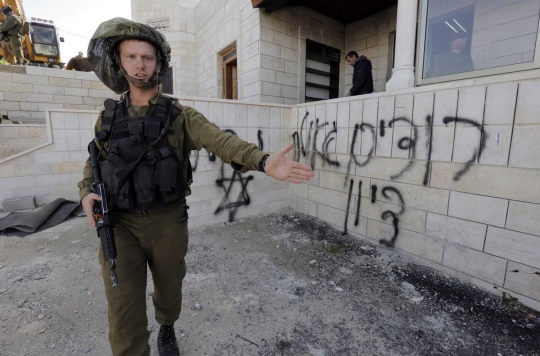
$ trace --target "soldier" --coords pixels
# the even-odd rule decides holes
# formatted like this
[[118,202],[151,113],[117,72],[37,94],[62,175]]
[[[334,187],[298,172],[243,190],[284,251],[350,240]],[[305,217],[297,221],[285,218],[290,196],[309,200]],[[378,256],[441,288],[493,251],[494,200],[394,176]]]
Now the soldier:
[[24,65],[28,64],[29,62],[24,56],[22,46],[24,39],[24,35],[20,35],[20,30],[24,22],[22,17],[14,13],[11,7],[6,6],[2,8],[2,12],[6,17],[7,19],[4,25],[0,28],[0,32],[7,32],[9,37],[9,48],[15,57],[17,64]]
[[[117,261],[118,285],[113,288],[110,282],[110,270],[104,266],[102,251],[99,256],[108,304],[109,338],[113,355],[150,355],[145,296],[147,264],[151,271],[154,283],[153,303],[157,322],[161,325],[157,339],[159,355],[179,355],[173,324],[179,317],[182,299],[182,281],[186,273],[185,257],[188,243],[187,210],[185,196],[190,194],[191,167],[189,161],[189,151],[205,148],[242,173],[251,170],[259,170],[276,179],[297,183],[308,180],[314,175],[309,167],[286,158],[285,154],[293,148],[292,144],[270,156],[260,151],[257,147],[221,130],[193,108],[180,105],[177,100],[162,95],[158,80],[169,66],[170,48],[164,35],[146,25],[121,18],[116,18],[100,24],[90,42],[88,52],[89,61],[100,80],[117,94],[124,93],[112,108],[109,101],[96,124],[96,144],[100,150],[102,177],[108,192],[109,204],[113,204],[115,225],[114,230],[118,254]],[[90,223],[95,227],[93,207],[100,197],[89,190],[93,179],[91,164],[87,160],[83,180],[79,183],[81,203]]]

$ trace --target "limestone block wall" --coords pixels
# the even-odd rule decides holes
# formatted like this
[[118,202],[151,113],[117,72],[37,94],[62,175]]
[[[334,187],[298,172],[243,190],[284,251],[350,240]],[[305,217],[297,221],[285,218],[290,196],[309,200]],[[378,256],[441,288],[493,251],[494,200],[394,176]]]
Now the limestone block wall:
[[251,0],[222,0],[216,1],[202,0],[195,9],[197,52],[197,97],[222,98],[222,56],[230,49],[236,47],[237,52],[238,86],[238,98],[244,101],[253,102],[259,93],[258,84],[254,84],[258,79],[258,75],[254,70],[260,66],[259,53],[260,30],[259,26],[260,22],[259,10],[252,8]]
[[396,93],[382,93],[353,98],[322,102],[318,105],[300,105],[293,108],[289,125],[291,137],[296,146],[295,159],[313,165],[316,178],[306,185],[290,185],[291,206],[301,212],[315,216],[351,234],[371,239],[375,243],[396,248],[438,269],[466,279],[488,290],[499,293],[504,290],[540,311],[540,225],[538,221],[540,210],[540,120],[539,113],[540,80],[516,81],[441,89],[417,88]]
[[[303,6],[292,6],[283,8],[269,14],[261,11],[261,21],[260,64],[259,74],[261,94],[255,101],[276,103],[295,104],[305,102],[306,88],[306,39],[308,39],[345,51],[345,25],[324,15]],[[345,75],[344,53],[340,71],[341,75],[340,87],[343,87]],[[340,89],[340,96],[344,95],[343,89]]]
[[8,157],[22,152],[26,150],[43,144],[47,141],[47,137],[46,133],[47,127],[46,125],[36,125],[2,124],[0,127],[0,161]]
[[[76,201],[79,201],[77,183],[81,180],[83,168],[88,157],[87,145],[93,137],[93,129],[100,111],[63,110],[47,110],[45,114],[47,125],[47,140],[44,144],[0,162],[0,202],[8,198],[34,195],[39,206],[60,197]],[[218,158],[204,151],[192,153],[191,161],[194,172],[194,182],[192,186],[192,194],[188,199],[190,207],[190,227],[230,221],[247,216],[270,213],[289,206],[288,183],[276,181],[260,172],[252,172],[242,175],[234,172],[230,166],[225,164]],[[288,142],[288,126],[281,123],[289,121],[291,107],[265,105],[237,104],[222,100],[181,100],[182,104],[196,108],[210,120],[226,130],[233,132],[246,141],[254,143],[267,152],[273,152],[281,148],[284,142]]]
[[45,109],[97,110],[102,108],[105,99],[115,97],[114,93],[101,83],[93,72],[89,73],[37,67],[17,67],[1,66],[0,71],[0,115],[7,115],[9,119],[24,121],[34,120],[38,123],[45,123]]
[[166,0],[157,0],[151,1],[131,0],[132,20],[147,24],[157,29],[165,35],[171,48],[171,61],[170,65],[173,69],[174,85],[174,95],[179,96],[196,96],[197,92],[196,88],[197,82],[197,51],[195,35],[195,7],[199,1],[187,0],[174,1]]
[[[380,92],[385,91],[386,83],[390,78],[388,75],[389,54],[390,56],[389,45],[390,33],[396,32],[397,14],[397,6],[392,6],[385,10],[360,20],[347,25],[347,47],[346,52],[355,51],[360,55],[365,55],[372,63],[372,72],[374,84],[374,92]],[[353,67],[347,65],[345,81],[345,89],[347,93],[352,86]]]

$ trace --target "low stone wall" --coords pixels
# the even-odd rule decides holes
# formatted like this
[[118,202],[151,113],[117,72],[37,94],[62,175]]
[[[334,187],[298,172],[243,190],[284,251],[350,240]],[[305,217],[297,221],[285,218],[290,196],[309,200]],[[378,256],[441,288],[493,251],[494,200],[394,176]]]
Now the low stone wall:
[[24,151],[43,144],[47,141],[47,137],[46,133],[47,129],[47,125],[10,125],[2,124],[0,127],[0,162],[10,156],[18,154]]
[[347,232],[405,252],[438,269],[461,277],[494,292],[508,291],[523,302],[540,311],[540,225],[537,220],[540,215],[540,121],[540,81],[528,80],[430,91],[426,88],[417,88],[397,93],[384,93],[294,107],[291,114],[290,134],[297,147],[295,159],[314,166],[316,178],[306,185],[291,185],[291,206],[301,212],[315,216]]
[[[88,157],[87,144],[93,139],[93,129],[100,111],[51,110],[44,113],[50,128],[47,133],[50,139],[44,146],[0,163],[0,202],[8,198],[35,195],[37,205],[45,204],[59,197],[79,201],[77,182],[82,179],[82,171]],[[188,198],[191,227],[231,221],[248,216],[270,213],[289,206],[288,183],[276,181],[259,172],[252,172],[242,175],[235,173],[229,165],[225,165],[219,158],[210,158],[207,151],[192,152],[191,162],[194,172],[194,182],[192,186],[192,194]],[[278,106],[233,104],[227,101],[181,100],[182,104],[195,107],[214,123],[227,130],[232,131],[245,140],[256,144],[268,152],[277,151],[288,139],[281,128],[283,120],[289,122],[290,107]]]
[[81,72],[30,66],[20,67],[0,65],[0,115],[4,115],[11,120],[24,121],[25,118],[45,123],[45,109],[101,110],[105,98],[114,98],[116,95],[98,80],[97,76],[92,72]]

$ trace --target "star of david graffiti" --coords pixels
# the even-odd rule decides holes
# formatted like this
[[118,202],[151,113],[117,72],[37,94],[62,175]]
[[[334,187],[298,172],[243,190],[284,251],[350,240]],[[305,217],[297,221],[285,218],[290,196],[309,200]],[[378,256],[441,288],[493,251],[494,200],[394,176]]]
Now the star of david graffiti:
[[[253,175],[245,176],[235,171],[232,174],[231,178],[226,177],[224,169],[224,165],[223,161],[220,170],[220,178],[216,180],[216,185],[224,190],[224,195],[218,207],[214,212],[215,215],[225,210],[229,210],[229,222],[234,221],[236,213],[240,207],[250,205],[250,197],[247,191],[247,187],[250,181],[254,179]],[[232,190],[235,185],[240,185],[240,192],[234,202],[231,198],[231,194]],[[259,142],[259,146],[262,146],[262,136],[261,138],[262,131],[259,130],[258,134]],[[235,131],[227,129],[226,132],[236,135]]]

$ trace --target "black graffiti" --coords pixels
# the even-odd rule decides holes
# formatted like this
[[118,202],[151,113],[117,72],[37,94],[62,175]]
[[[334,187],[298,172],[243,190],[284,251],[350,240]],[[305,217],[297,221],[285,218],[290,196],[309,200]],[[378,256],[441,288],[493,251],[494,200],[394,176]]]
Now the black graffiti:
[[356,124],[353,133],[353,137],[351,143],[349,152],[350,156],[347,169],[347,174],[345,179],[347,179],[350,174],[353,163],[359,167],[363,167],[367,165],[371,159],[375,148],[375,144],[373,144],[370,151],[367,156],[367,159],[363,162],[359,162],[354,152],[358,136],[358,131],[365,132],[365,128],[369,129],[372,135],[373,142],[377,141],[376,140],[376,135],[374,127],[370,124],[364,123],[366,124]]
[[264,151],[264,144],[262,136],[262,130],[258,130],[258,135],[257,133],[258,141],[258,145],[260,150],[263,151]]
[[306,158],[312,169],[315,169],[317,156],[321,158],[323,162],[323,165],[328,164],[339,168],[340,164],[337,160],[331,160],[329,153],[329,146],[332,141],[336,140],[337,130],[336,123],[333,121],[333,129],[325,135],[322,145],[322,150],[318,150],[318,142],[319,132],[329,124],[327,122],[319,124],[319,118],[309,123],[306,143],[304,146],[304,127],[307,126],[307,118],[309,115],[309,111],[307,111],[301,123],[300,132],[296,131],[292,135],[295,150],[293,158],[294,161],[298,162],[302,156]]
[[389,210],[383,212],[381,217],[385,222],[389,216],[390,217],[392,218],[392,222],[394,229],[394,233],[391,239],[389,240],[381,239],[380,238],[379,243],[387,246],[388,247],[394,247],[396,241],[399,234],[399,220],[395,213]]
[[426,123],[427,121],[428,125],[426,128],[427,141],[426,142],[427,158],[425,171],[423,181],[423,185],[427,187],[431,168],[432,141],[433,127],[432,117],[429,114],[426,118]]
[[[350,177],[356,167],[365,167],[371,162],[374,156],[378,137],[392,136],[393,132],[388,130],[396,127],[397,123],[402,122],[411,127],[411,132],[406,136],[397,139],[397,149],[407,151],[408,162],[405,167],[390,175],[390,180],[397,180],[412,169],[417,162],[417,156],[420,128],[408,118],[400,117],[388,121],[380,120],[378,127],[368,123],[356,124],[353,130],[348,152],[349,160],[343,185],[346,186],[349,182],[349,191],[344,228],[344,234],[347,234],[354,182]],[[321,156],[323,166],[328,163],[336,167],[340,166],[339,161],[330,159],[329,148],[331,142],[337,141],[337,124],[333,122],[333,129],[327,133],[320,152],[317,145],[320,130],[328,126],[327,122],[322,123],[317,119],[308,123],[309,112],[307,110],[299,130],[292,134],[295,149],[294,160],[299,161],[303,156],[310,163],[312,168],[315,169],[316,155]],[[401,207],[399,211],[386,210],[382,212],[381,217],[383,221],[390,221],[394,229],[392,237],[388,239],[380,239],[380,243],[390,247],[394,246],[398,238],[400,229],[400,216],[405,212],[406,203],[400,191],[394,187],[386,186],[380,192],[384,198]],[[478,129],[481,137],[480,144],[474,151],[464,167],[454,174],[453,181],[458,181],[481,156],[486,145],[487,135],[482,125],[473,120],[455,117],[447,117],[442,120],[445,125],[452,122],[472,125]],[[423,186],[428,186],[432,165],[433,143],[433,118],[430,114],[425,117],[425,142],[426,160],[422,182]],[[354,225],[358,226],[360,219],[362,181],[358,181],[359,189]],[[358,135],[367,134],[371,138],[370,147],[362,142],[362,147],[358,147],[360,141]],[[371,185],[371,203],[375,204],[378,189],[377,185]],[[359,155],[354,152],[369,151],[364,159],[359,159]]]
[[397,122],[403,121],[411,125],[412,125],[414,134],[413,137],[405,137],[401,138],[398,142],[398,148],[402,150],[408,150],[410,153],[410,159],[406,167],[403,168],[399,173],[395,174],[390,177],[393,180],[400,178],[403,174],[411,169],[415,162],[416,156],[416,147],[418,135],[418,129],[409,119],[403,118],[398,118],[393,120],[389,123],[389,127],[393,127],[396,121]]
[[350,209],[350,205],[352,197],[353,186],[354,184],[354,180],[351,179],[350,181],[350,185],[348,197],[347,204],[345,219],[344,230],[343,235],[347,235],[348,233],[348,221]]
[[451,122],[460,123],[464,123],[469,124],[475,127],[479,130],[481,138],[479,148],[475,148],[472,157],[466,162],[464,167],[460,170],[454,174],[453,180],[457,181],[469,170],[473,163],[480,159],[482,152],[485,148],[487,140],[488,135],[484,130],[483,125],[477,123],[473,120],[461,118],[453,117],[445,117],[442,122],[446,125]]
[[[233,172],[231,177],[226,177],[224,169],[225,164],[223,161],[220,168],[220,178],[216,180],[216,185],[222,189],[223,189],[224,195],[219,205],[214,212],[215,215],[225,210],[229,210],[229,222],[234,221],[237,212],[240,207],[250,205],[251,201],[249,193],[247,191],[247,187],[250,181],[254,179],[253,175],[245,176],[235,171]],[[235,200],[231,200],[231,192],[234,186],[238,186],[239,185],[241,190]],[[262,151],[264,144],[262,137],[262,131],[258,129],[258,135],[259,147]],[[236,135],[236,134],[233,130],[227,129],[224,131]],[[209,159],[215,162],[215,155],[213,159],[210,155]]]
[[[357,226],[359,225],[360,212],[361,208],[361,198],[362,186],[362,182],[361,180],[359,181],[358,198],[357,203],[355,220],[354,225]],[[353,182],[351,179],[351,183]]]
[[374,203],[375,203],[377,189],[378,189],[376,185],[372,185],[371,188],[371,202]]

